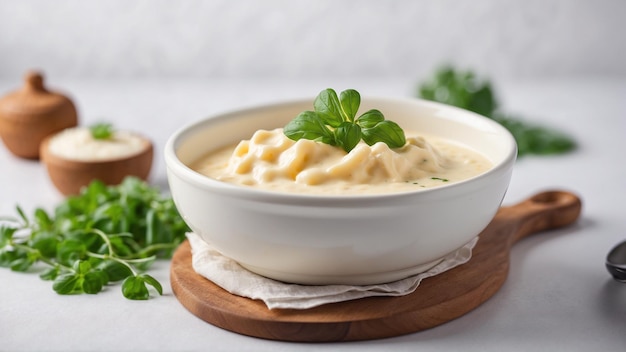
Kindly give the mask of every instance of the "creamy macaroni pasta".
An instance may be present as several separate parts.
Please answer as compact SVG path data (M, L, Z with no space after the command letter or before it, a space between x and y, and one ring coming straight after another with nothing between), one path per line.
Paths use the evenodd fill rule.
M354 149L347 153L340 148L306 139L295 141L288 138L282 133L282 128L273 130L259 130L248 140L241 141L238 145L225 148L211 153L191 165L193 169L207 176L225 182L269 190L297 193L330 194L352 194L397 192L430 188L470 178L484 172L490 168L491 164L484 156L464 147L438 138L408 137L405 146L393 150L383 143L377 143L371 146L361 142Z

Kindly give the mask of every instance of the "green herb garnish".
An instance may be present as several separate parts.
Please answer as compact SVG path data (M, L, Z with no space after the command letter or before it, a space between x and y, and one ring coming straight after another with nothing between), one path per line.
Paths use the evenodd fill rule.
M108 123L98 123L89 127L91 134L94 139L103 140L111 138L113 134L114 130L112 125Z
M455 106L472 111L495 120L509 130L517 142L519 156L530 154L558 154L567 152L576 148L576 143L572 138L563 133L550 128L530 124L518 118L514 118L500 111L491 83L487 79L479 80L473 72L460 72L451 67L447 66L438 70L432 79L420 85L418 89L418 95L425 99L436 101Z
M437 177L431 177L432 180L438 180L444 182L448 182L449 180L449 179Z
M38 207L30 219L17 205L18 218L4 218L0 225L0 265L21 272L47 267L40 275L41 279L53 281L52 287L58 294L97 293L110 284L122 281L121 287L123 295L128 299L144 300L149 298L148 285L162 295L162 286L157 280L144 272L158 258L170 258L175 248L184 240L188 228L180 216L171 198L162 196L157 189L134 177L128 177L119 186L107 186L96 180L82 190L80 195L69 197L55 208L52 215Z
M403 130L394 122L385 119L383 114L379 111L374 109L368 111L357 117L356 116L360 103L360 94L355 90L349 89L341 92L339 98L333 89L325 89L314 99L314 111L304 111L286 125L283 130L285 135L292 140L307 139L316 141L335 146L339 146L347 152L351 151L361 140L370 145L380 142L387 144L391 148L403 147L406 142Z

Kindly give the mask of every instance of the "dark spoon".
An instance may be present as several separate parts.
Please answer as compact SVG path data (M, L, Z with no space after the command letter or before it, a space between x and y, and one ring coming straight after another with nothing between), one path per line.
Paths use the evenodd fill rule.
M613 276L615 280L626 283L626 240L617 245L608 253L606 261L606 266L609 273Z

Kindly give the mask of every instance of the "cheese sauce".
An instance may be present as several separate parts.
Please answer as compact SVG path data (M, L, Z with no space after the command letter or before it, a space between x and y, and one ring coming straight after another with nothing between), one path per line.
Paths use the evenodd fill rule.
M407 137L407 143L402 148L390 149L385 143L377 143L371 146L361 142L349 154L337 147L305 139L294 141L286 137L280 128L271 131L261 130L255 132L251 139L242 141L238 144L210 153L189 166L200 173L224 182L268 190L293 193L326 194L368 194L410 191L440 186L467 179L485 172L492 167L492 163L480 154L462 146L434 137Z

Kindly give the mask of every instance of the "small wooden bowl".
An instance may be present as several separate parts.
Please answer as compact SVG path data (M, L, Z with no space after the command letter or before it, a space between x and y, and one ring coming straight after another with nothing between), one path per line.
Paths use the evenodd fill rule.
M145 142L145 147L139 152L126 157L89 161L67 159L51 152L49 146L50 139L54 136L50 136L45 138L40 147L40 152L41 160L45 165L50 178L55 187L63 194L67 196L78 194L82 187L86 186L94 180L99 180L108 185L118 185L126 176L135 176L144 180L148 178L152 166L154 150L153 144L149 139L142 137Z

